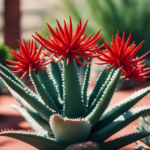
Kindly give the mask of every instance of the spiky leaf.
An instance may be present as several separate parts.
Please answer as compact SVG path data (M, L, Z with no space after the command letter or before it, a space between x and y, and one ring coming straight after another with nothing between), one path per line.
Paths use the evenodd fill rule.
M44 86L45 85L42 85L40 81L35 74L33 70L33 68L30 73L29 72L30 78L35 88L38 95L45 103L48 107L54 110L59 113L61 112L56 105L53 100L47 92Z
M103 113L107 107L115 90L116 87L119 79L120 78L121 70L119 72L119 68L113 75L113 78L112 76L111 80L107 86L107 87L104 92L102 97L96 106L96 108L94 108L92 112L85 118L88 120L89 120L93 127L95 125Z
M23 106L24 106L25 109L26 107L27 112L25 113L29 113L32 118L35 118L33 119L37 121L35 122L39 122L37 123L40 124L43 128L51 133L53 132L51 130L48 122L40 116L38 112L29 104L18 94L14 91L6 84L5 84L8 89L14 98ZM29 118L26 119L29 123L28 119ZM23 114L22 116L24 116Z
M43 120L41 120L35 115L32 113L33 115L32 116L24 108L21 108L22 107L16 106L16 105L11 105L13 108L16 109L26 120L27 121L35 132L36 132L42 135L45 135L48 134L48 130L46 130L43 128L46 125L44 124L45 122L43 122ZM50 130L50 126L49 126L49 130ZM41 123L43 126L40 125ZM33 115L34 115L34 118L33 118Z
M138 107L130 110L126 112L120 116L111 123L105 127L91 134L90 139L95 141L98 142L102 142L104 141L117 132L123 128L136 119L142 115L143 115L148 112L150 111L150 106L144 106L142 107Z
M49 117L54 113L55 113L55 111L51 109L50 109L43 103L37 99L37 98L26 91L23 89L25 88L23 88L10 78L0 71L0 76L6 83L11 88L24 99L37 111L38 111L40 115L44 117L47 121L49 121Z
M59 95L60 93L61 98L63 98L63 93L62 82L61 71L59 66L57 62L56 64L53 60L48 66L47 64L47 70L48 68L49 67L52 74L50 74L54 77L53 78L55 81L58 87Z
M90 112L91 113L92 110L94 109L101 98L103 94L104 93L106 88L111 80L112 76L112 75L114 72L112 69L109 74L108 75L108 76L105 81L101 88L100 89L95 99L94 99L92 104L91 105L84 114L83 117L87 116Z
M87 64L87 66L84 77L82 85L82 95L84 103L84 105L86 105L87 99L87 92L89 80L90 75L91 65L89 64Z
M10 92L15 99L23 106L28 110L33 111L31 112L37 113L37 111L27 102L17 93L11 88L8 86L9 85L5 83L7 82L3 81Z
M135 133L125 136L122 137L114 140L103 143L99 143L100 149L103 150L111 150L109 149L113 150L116 150L121 148L129 144L141 139L150 135L150 133L146 132L138 132L140 133Z
M149 147L150 147L150 142L149 138L145 138L142 140L141 141ZM148 150L149 150L149 149L148 148Z
M63 83L64 81L63 90L64 94L65 106L64 110L65 116L69 117L70 118L74 118L79 117L84 113L85 107L82 101L81 96L81 86L79 81L79 77L76 64L74 60L71 57L68 65L66 65L66 58L64 59L63 78Z
M18 139L19 140L23 141L41 150L65 150L65 149L68 145L68 144L57 141L55 138L48 136L47 137L33 133L25 132L15 131L11 132L13 131L5 131L1 133L0 132L0 136L6 136Z
M150 127L149 129L150 121L150 116L145 116L147 117L142 118L144 117L140 117L140 124L136 127L139 131L144 132L150 132ZM143 139L142 142L146 144L146 145L150 147L150 137L147 137Z
M101 118L97 123L93 129L93 131L96 131L106 126L119 116L123 113L128 110L133 106L146 95L150 92L150 87L146 87L148 88L144 88L140 90L139 90L123 100L113 105L108 107L104 113L104 114Z
M97 95L100 90L101 87L103 87L103 85L105 82L107 78L110 73L111 72L113 72L111 71L116 69L111 69L113 70L103 70L99 75L96 81L96 83L93 89L91 94L90 94L88 103L88 107L90 107ZM109 66L104 66L107 67Z
M51 76L51 74L49 70L49 68L47 65L47 71L39 71L38 70L37 75L43 85L45 86L46 90L55 102L55 103L60 110L62 110L63 106L62 105L62 101L58 90L56 85L55 85L54 81Z
M25 87L25 84L16 76L14 74L9 71L11 70L9 70L1 64L0 65L0 70L5 74L11 78L13 80L20 85L20 86Z
M34 121L35 119L37 123L38 121L38 125L39 124L46 130L51 133L53 132L51 130L48 122L40 116L38 112L29 104L18 94L14 91L6 84L5 84L14 98L23 106L24 106L24 108L28 111L25 113L29 113L29 114L33 119L34 117ZM28 119L29 118L26 119L29 123ZM24 116L23 114L22 116Z

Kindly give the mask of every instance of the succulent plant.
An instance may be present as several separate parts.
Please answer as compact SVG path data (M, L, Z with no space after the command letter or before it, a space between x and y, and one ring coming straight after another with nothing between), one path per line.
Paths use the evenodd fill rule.
M140 131L143 132L150 132L150 126L149 128L150 122L150 118L149 113L148 115L141 117L140 118L140 122L136 128ZM150 137L147 137L141 140L141 141L149 147L150 147Z
M78 150L83 149L87 150L92 149L99 149L103 150L118 149L135 141L150 135L150 132L140 132L121 137L115 140L105 141L114 134L142 115L150 111L150 106L146 106L130 109L135 104L143 97L150 92L150 87L145 88L140 90L123 100L111 106L108 106L114 93L122 72L125 78L134 78L135 81L140 80L144 80L150 76L146 76L150 69L142 69L143 65L141 59L134 59L132 55L125 55L125 53L130 51L132 47L132 52L135 53L140 49L141 45L139 46L133 45L129 46L130 41L130 37L126 44L123 37L122 43L118 33L117 35L116 42L112 44L118 48L114 52L114 47L110 47L104 43L106 49L102 51L103 57L100 54L100 48L104 45L98 46L96 43L102 35L99 35L100 30L92 38L92 34L85 40L87 32L82 36L86 26L87 22L82 26L81 19L74 34L73 35L71 17L68 25L64 20L64 28L61 27L57 20L58 28L56 28L56 33L48 24L52 38L45 39L37 33L35 39L47 50L43 52L40 47L36 53L36 46L31 39L27 46L25 42L22 45L19 41L20 47L20 55L13 50L11 52L17 60L17 62L6 60L13 65L8 66L17 70L14 72L24 72L22 77L28 74L35 89L35 93L23 84L23 82L5 67L0 64L0 77L11 93L23 107L12 105L28 122L35 132L36 133L32 133L20 131L4 131L0 133L0 136L9 136L23 141L41 150ZM90 58L97 57L105 62L105 68L98 77L92 92L88 97L87 92L91 66L91 60ZM77 67L77 63L81 65L86 65L86 69L83 82L81 84ZM119 50L121 50L126 61L125 64L119 56ZM78 58L78 56L83 57L86 63L81 63ZM106 58L110 58L118 62L114 63ZM137 68L133 67L137 64ZM130 61L133 63L126 63ZM113 59L117 57L119 59Z

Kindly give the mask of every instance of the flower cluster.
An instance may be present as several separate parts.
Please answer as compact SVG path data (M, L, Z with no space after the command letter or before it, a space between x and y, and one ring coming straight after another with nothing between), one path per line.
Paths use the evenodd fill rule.
M127 81L130 77L131 78L138 84L137 80L142 81L144 81L148 78L150 78L150 76L145 76L150 72L150 68L146 68L144 69L142 68L146 65L145 64L141 64L146 60L141 60L143 61L139 61L135 64L134 68L132 65L131 68L129 66L125 67L124 67L126 72L123 77L126 78Z
M111 66L105 70L111 69L117 66L119 69L122 65L123 68L122 73L123 71L124 75L123 77L127 79L132 78L137 84L137 80L141 81L145 81L149 76L144 76L147 75L149 72L150 68L143 69L144 66L146 66L141 64L145 61L143 60L142 60L149 52L138 58L134 58L135 54L139 51L142 46L143 40L137 47L134 43L134 42L130 45L128 44L130 44L132 32L130 34L125 44L125 32L123 32L123 36L121 41L121 37L119 35L119 30L115 38L112 36L112 42L110 47L102 38L102 40L106 49L104 51L98 50L99 56L98 54L98 58L103 62L96 64L111 64Z
M77 57L78 56L83 57L84 60L88 63L90 63L86 57L94 57L93 53L94 53L103 46L94 45L99 39L102 35L102 34L99 35L101 28L92 38L92 33L85 41L86 35L87 37L87 32L82 36L83 33L87 25L88 19L82 28L81 18L79 21L79 25L78 23L77 26L75 33L73 35L73 29L71 17L70 18L69 26L64 20L64 25L63 29L57 19L58 28L56 28L56 33L47 23L50 32L52 36L52 38L45 39L36 32L37 38L34 35L33 37L46 49L54 56L59 58L57 62L58 62L64 58L65 56L67 59L67 65L69 62L70 57L74 59L75 61L81 65L85 65L79 61Z
M9 50L9 52L13 54L13 55L16 59L17 61L18 59L18 62L7 60L6 61L12 64L13 64L13 66L11 65L6 65L9 67L15 69L17 69L17 71L12 71L13 73L24 72L21 78L22 78L31 71L32 68L36 70L37 69L42 71L46 71L46 69L43 69L46 65L50 63L53 60L49 59L49 58L43 61L43 60L45 56L44 52L41 56L42 51L42 47L41 45L37 51L36 41L34 44L33 41L34 40L29 40L28 44L28 48L25 42L25 40L23 40L24 44L23 44L18 41L19 45L20 45L20 47L19 51L21 55L20 55L17 53L12 49L12 51Z
M84 31L87 25L88 19L82 27L81 19L79 20L79 24L77 24L76 30L73 35L73 27L71 17L68 24L65 20L63 28L57 20L58 29L56 26L56 32L51 28L49 24L47 24L50 32L53 38L48 37L48 39L43 38L41 35L36 32L36 36L33 36L41 45L35 56L36 50L36 43L33 47L33 40L29 41L29 49L24 41L24 45L19 42L20 48L20 54L22 55L17 54L14 50L10 51L19 62L15 62L8 60L6 60L16 66L7 65L14 69L19 69L12 72L24 72L23 77L32 69L30 68L41 70L46 70L42 68L52 61L52 57L58 58L57 59L56 63L65 58L67 66L69 63L70 58L74 59L78 63L81 65L86 65L78 60L78 56L83 58L87 63L91 64L88 59L89 58L98 57L102 62L96 64L100 65L105 64L112 64L107 70L113 68L117 66L118 68L123 67L122 71L124 75L122 76L127 79L132 78L137 84L137 80L141 81L145 81L150 76L145 76L149 73L150 68L143 69L144 65L141 64L145 61L141 59L143 59L149 52L142 56L138 58L134 58L135 54L139 51L142 46L143 41L137 46L133 43L129 46L131 39L132 31L130 34L126 42L125 41L125 31L123 34L122 41L120 35L119 37L119 32L117 33L115 39L112 35L112 42L110 47L102 38L103 44L99 46L95 43L101 38L102 34L99 35L101 28L92 38L92 34L86 39L87 34ZM43 46L50 54L48 54L41 51ZM105 45L105 50L102 51L101 48ZM48 56L48 59L43 61L45 56ZM42 56L39 55L43 53Z

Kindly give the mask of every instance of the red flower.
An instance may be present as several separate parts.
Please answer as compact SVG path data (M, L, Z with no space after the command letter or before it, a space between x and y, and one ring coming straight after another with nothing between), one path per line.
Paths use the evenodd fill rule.
M122 42L121 39L119 36L119 31L116 35L115 41L113 36L112 35L112 40L111 47L107 44L105 42L102 38L102 40L106 49L107 50L102 51L98 51L100 55L98 56L101 61L104 61L104 63L97 63L100 64L112 64L108 69L110 69L116 66L119 68L121 67L119 66L123 66L123 71L125 71L125 66L130 66L142 60L149 52L148 52L142 56L138 58L133 58L138 51L139 51L142 46L143 40L136 48L136 44L134 44L134 42L129 46L131 39L132 31L130 34L128 38L126 44L125 41L125 32L123 32Z
M144 81L148 78L150 78L150 76L145 76L150 72L150 68L141 69L145 66L145 64L141 64L146 60L142 60L142 61L137 62L135 66L133 67L130 66L126 67L125 66L125 71L126 71L123 77L124 79L125 77L127 81L130 77L131 78L138 84L137 80L142 81Z
M73 35L73 29L71 17L70 16L70 20L69 24L64 21L64 27L62 28L59 23L57 19L56 21L57 21L58 28L56 28L56 32L47 24L49 28L49 30L52 36L52 38L45 39L36 32L36 37L33 36L44 48L50 52L51 52L51 56L54 56L58 58L58 62L65 57L67 58L67 65L69 62L70 57L76 61L78 63L82 65L85 65L79 61L77 57L78 56L83 57L83 59L89 63L90 63L86 57L96 57L96 55L94 55L95 52L103 46L101 46L95 45L97 41L98 41L102 34L99 35L99 34L101 30L99 30L92 38L92 33L85 41L86 35L87 37L87 32L82 36L83 33L86 27L88 20L86 22L82 28L81 22L81 18L79 21L79 25L78 23L77 26L75 33Z
M18 41L18 42L20 46L20 51L19 49L20 55L17 53L12 49L12 51L8 50L9 52L13 54L13 55L16 59L18 62L7 60L6 61L12 64L13 64L13 66L11 65L6 65L9 67L14 69L18 69L16 71L12 71L12 73L24 72L22 76L20 77L22 78L29 72L30 72L32 68L35 69L41 70L42 71L46 71L46 69L41 69L44 67L53 60L48 59L43 61L45 54L43 53L40 57L40 55L42 51L42 46L40 46L36 54L37 45L36 47L36 41L33 45L33 40L29 40L28 44L28 48L27 46L24 40L23 39L24 44L21 44L19 40Z

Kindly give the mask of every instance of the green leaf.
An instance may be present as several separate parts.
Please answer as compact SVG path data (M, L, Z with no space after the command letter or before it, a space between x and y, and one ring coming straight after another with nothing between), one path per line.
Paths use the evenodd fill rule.
M43 128L51 133L52 133L49 125L48 121L47 121L41 117L37 111L29 104L18 94L9 87L7 85L7 87L11 93L14 98L23 106L24 106L27 111L27 114L28 112L33 119L34 117L34 121L35 119Z
M52 133L52 132L49 125L48 121L44 120L34 108L29 104L18 94L14 91L6 84L5 84L8 89L12 95L21 105L25 107L28 112L26 113L29 113L34 119L35 120L44 128L51 133Z
M147 115L140 118L140 122L142 122L142 120L144 120L144 124L150 124L150 117L148 113Z
M146 95L150 92L150 87L145 87L147 88L144 88L134 93L128 97L121 101L120 101L117 103L108 107L101 118L94 127L93 130L94 131L96 131L106 126L119 116L123 113L130 109L133 106Z
M112 69L110 70L103 70L99 75L96 81L96 83L90 96L89 95L88 107L90 107L93 102L101 89L102 86L103 88L103 84L104 85L107 80L108 82L107 78L110 73L111 75L111 71L112 72L116 69ZM109 65L105 66L108 67L108 66Z
M49 132L52 133L52 131L50 131L50 126L45 120L40 118L40 117L35 114L31 112L30 113L30 114L23 108L20 107L15 105L10 105L19 112L25 119L30 125L33 130L37 133L42 134L40 135L45 135L49 133ZM48 125L48 129L47 126L45 130L44 127Z
M123 128L136 119L142 115L144 115L144 114L149 112L150 110L150 106L144 106L142 107L138 107L130 110L126 112L120 116L111 123L105 127L91 134L89 138L92 140L94 140L96 142L102 142L104 141L117 132Z
M48 121L47 121L41 117L37 111L29 104L18 94L14 91L6 84L6 86L14 98L23 106L24 106L27 111L34 119L35 120L44 128L51 133L51 131Z
M55 102L55 103L60 110L62 110L63 106L62 107L62 102L58 89L55 84L54 81L51 76L49 72L49 70L47 66L47 71L39 71L38 69L37 75L41 82L45 87L47 91L52 98Z
M33 85L35 88L36 92L38 95L45 103L48 107L54 110L58 113L62 113L61 112L56 105L53 100L47 92L44 86L45 85L42 85L40 81L35 74L33 70L33 68L30 73L29 73L31 81L32 81Z
M111 80L107 86L103 94L103 95L100 100L97 104L95 108L93 110L86 118L88 120L89 120L93 127L95 125L106 109L109 104L109 103L114 92L118 82L119 78L120 78L121 70L119 72L119 68L118 70L116 70L111 79Z
M149 129L150 121L150 116L145 116L147 117L142 118L144 117L140 117L140 122L136 128L137 129L141 132L150 132L150 127ZM145 144L150 147L150 136L147 137L142 140L141 141Z
M79 75L77 69L77 67L75 61L71 58L70 57L69 63L70 64L66 65L66 58L64 58L63 79L63 88L65 104L64 112L66 117L73 118L80 117L84 112L85 111L85 107L82 101L81 96L81 86L79 80Z
M48 65L47 66L48 71L50 68L51 75L53 79L55 84L57 84L57 86L59 93L61 97L62 98L63 98L63 94L62 81L62 75L61 77L62 71L61 71L59 66L58 63L56 63L53 61Z
M48 121L49 121L50 116L55 113L57 113L53 110L48 108L43 102L38 100L37 97L36 97L30 93L29 93L23 88L10 78L0 71L0 76L4 82L18 94L24 99L42 116Z
M45 136L42 136L38 134L27 132L15 131L11 132L13 131L5 131L0 133L0 136L6 136L14 138L25 142L39 149L40 150L65 150L65 149L68 145L68 144L61 142L58 141L54 138L49 135L48 134L45 138Z
M22 87L23 87L26 92L32 94L30 95L36 96L36 94L23 83L19 78L12 73L11 74L10 70L7 69L7 68L0 64L0 70L7 76L13 80ZM9 86L9 88L10 88L10 87ZM11 92L11 91L10 90L10 92Z
M111 81L112 75L114 72L115 71L111 70L106 79L104 83L100 88L98 93L96 97L93 101L91 105L84 114L83 117L87 116L90 112L91 113L92 110L94 109L101 98L110 81Z
M9 87L11 86L7 86L9 85L5 83L7 82L4 82L6 86L14 98L23 106L27 109L35 113L37 113L37 112L29 103L24 100L26 99L24 99L16 92L11 88ZM34 96L35 96L35 95L34 94Z
M1 64L0 65L0 70L5 74L11 78L13 80L20 85L20 86L25 87L25 84L16 76L14 74L9 71L11 70L9 70Z
M86 105L87 99L87 92L89 80L91 68L91 65L89 64L87 64L87 66L84 77L82 85L82 95L84 103L84 105Z
M150 141L149 137L147 137L142 140L141 141L149 147L150 147ZM147 150L149 150L148 148ZM146 150L146 149L145 148L145 150Z
M142 132L150 132L150 130L145 121L144 118L140 117L140 124L135 128Z
M150 133L146 132L138 132L140 133L135 133L125 136L119 138L114 140L102 143L98 143L101 149L102 150L111 150L109 149L113 150L116 150L121 148L129 144L141 139L150 135Z

